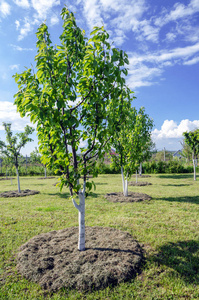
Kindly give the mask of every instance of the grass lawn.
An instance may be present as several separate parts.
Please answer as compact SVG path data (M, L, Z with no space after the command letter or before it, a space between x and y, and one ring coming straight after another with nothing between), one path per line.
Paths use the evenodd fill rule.
M34 236L42 233L74 226L78 226L78 214L69 197L68 190L64 189L61 194L58 187L53 185L57 180L56 178L43 180L33 177L27 177L21 178L21 189L39 190L41 194L19 198L0 198L0 299L5 300L33 299L37 300L42 299L116 299L199 299L199 180L194 182L192 174L162 174L138 180L151 182L151 185L141 187L129 186L129 191L145 193L153 197L151 201L132 203L109 203L103 196L109 192L119 192L122 188L121 175L101 175L95 179L96 189L86 200L86 226L92 226L113 227L130 233L143 247L145 251L146 262L142 269L142 273L130 282L122 284L114 288L109 288L91 293L79 293L75 291L62 290L51 295L42 290L37 284L27 281L16 272L16 263L15 256L20 246ZM16 177L12 182L8 180L0 180L0 192L18 189Z

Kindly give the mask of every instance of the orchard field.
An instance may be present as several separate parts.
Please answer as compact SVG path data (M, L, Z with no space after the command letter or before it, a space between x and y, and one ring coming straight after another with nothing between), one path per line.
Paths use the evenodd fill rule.
M106 193L122 191L121 175L117 174L113 175L104 174L94 179L97 188L86 199L86 226L112 227L130 233L144 249L145 262L140 273L132 281L121 284L113 288L109 287L103 290L83 293L72 290L61 290L53 294L43 290L40 286L21 277L16 270L16 256L19 247L33 237L39 234L69 227L78 226L78 214L69 197L69 191L64 188L61 193L56 185L59 179L55 178L42 180L37 177L21 177L21 189L39 190L40 194L19 198L0 198L0 300L23 299L131 299L199 299L199 293L199 204L198 181L193 181L193 174L157 174L147 178L138 179L141 181L148 181L153 185L142 186L129 186L129 191L145 193L151 196L153 200L133 203L115 203L109 202L104 197ZM17 190L17 182L16 177L12 180L0 180L0 192L12 190ZM132 176L131 181L136 180Z

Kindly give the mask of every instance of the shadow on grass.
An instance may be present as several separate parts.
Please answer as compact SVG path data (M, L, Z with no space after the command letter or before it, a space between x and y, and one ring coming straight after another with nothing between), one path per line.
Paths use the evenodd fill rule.
M182 279L188 283L195 284L199 284L199 242L192 240L187 241L180 241L176 243L169 243L160 247L157 254L151 258L160 265L165 265L175 270L179 274Z
M185 174L162 174L157 177L161 178L176 179L193 179L193 174L191 173L187 174L187 173Z
M190 203L199 204L199 196L183 196L179 197L170 197L158 198L158 200L162 200L170 202L181 202Z
M164 184L161 186L167 186L180 187L185 186L189 186L192 184Z
M70 193L63 193L57 192L55 193L44 193L42 194L53 196L55 196L66 199L70 197ZM98 194L91 192L90 192L88 196L86 195L86 199L89 195L89 197L93 198L97 198L98 196ZM77 198L79 197L74 195L75 198Z

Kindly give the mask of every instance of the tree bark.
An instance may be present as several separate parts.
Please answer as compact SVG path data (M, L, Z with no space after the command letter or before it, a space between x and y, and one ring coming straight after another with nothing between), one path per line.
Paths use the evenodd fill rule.
M127 177L128 177L127 175L125 180L124 176L123 167L121 167L121 173L122 179L123 189L123 193L126 198L128 195L128 181Z
M193 160L194 174L194 180L196 180L196 169L197 161L198 160L194 159Z
M19 176L18 167L16 167L16 171L18 184L18 192L21 193L20 184Z
M79 206L76 202L75 199L72 200L75 207L78 211L79 227L79 231L78 246L78 250L81 251L85 251L85 187L86 183L85 181L84 186L82 191L80 190L78 195L79 199Z
M47 171L46 167L44 167L45 177L46 179L47 177Z
M139 174L141 177L142 175L142 163L140 163Z

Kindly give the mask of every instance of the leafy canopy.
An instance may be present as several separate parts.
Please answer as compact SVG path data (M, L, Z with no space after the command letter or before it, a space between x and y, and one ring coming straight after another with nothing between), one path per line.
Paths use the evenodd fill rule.
M193 153L194 158L198 158L197 157L199 153L199 129L196 129L196 130L188 132L184 132L183 135L185 139L184 138L185 144L186 144L190 147Z
M22 73L14 75L19 89L15 97L15 103L21 116L29 115L32 122L36 123L39 143L39 150L42 155L43 163L62 173L61 180L61 188L64 184L69 187L71 194L79 192L79 179L82 174L85 182L87 173L94 173L95 158L102 158L112 136L118 124L123 122L125 115L124 107L131 105L131 90L126 86L124 77L128 74L125 66L128 62L127 54L121 50L111 47L108 34L103 27L94 27L88 40L85 36L85 32L77 26L73 13L64 7L61 14L63 22L63 31L60 37L60 46L53 46L49 36L48 27L44 23L38 28L37 39L36 72L31 68L26 70ZM88 181L85 186L90 190L92 186Z
M18 159L20 155L21 149L22 148L29 142L30 142L33 140L28 136L34 132L34 129L28 125L25 126L25 128L24 132L19 133L15 133L17 134L13 136L13 132L11 130L11 123L5 123L4 121L3 125L5 129L6 133L6 141L7 143L2 142L4 141L0 141L0 147L1 153L7 157L9 161L12 161L17 168L18 166Z
M153 145L151 138L151 132L153 125L153 121L145 112L143 107L138 110L132 107L128 109L128 114L126 117L125 122L122 123L119 131L116 131L112 139L112 144L116 151L117 155L112 155L112 160L114 164L123 168L124 173L125 177L130 177L135 170L138 166L144 160L149 158L150 154L150 150Z

